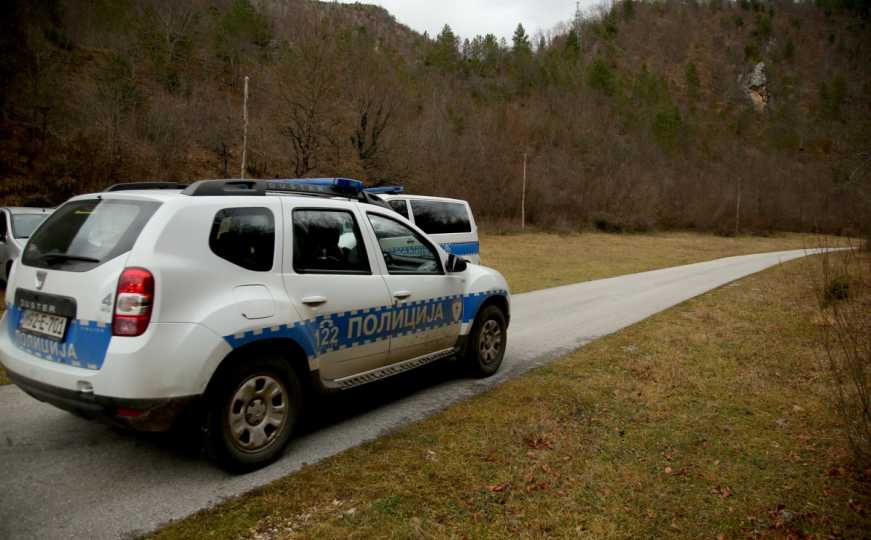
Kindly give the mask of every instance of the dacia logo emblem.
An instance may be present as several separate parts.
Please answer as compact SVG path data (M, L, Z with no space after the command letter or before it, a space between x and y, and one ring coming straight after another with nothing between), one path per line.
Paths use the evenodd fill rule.
M42 290L47 276L47 272L41 270L36 272L35 281L35 286L37 290Z

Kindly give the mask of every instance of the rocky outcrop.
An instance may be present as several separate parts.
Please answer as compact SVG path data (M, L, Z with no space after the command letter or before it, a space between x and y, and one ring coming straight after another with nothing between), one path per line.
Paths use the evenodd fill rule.
M766 66L763 61L756 64L751 72L745 75L739 76L739 82L745 94L750 100L756 111L763 112L767 107L769 100L769 95L767 83L767 75Z

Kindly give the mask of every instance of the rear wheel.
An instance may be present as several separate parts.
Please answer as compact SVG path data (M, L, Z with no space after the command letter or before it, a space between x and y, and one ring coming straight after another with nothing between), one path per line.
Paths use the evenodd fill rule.
M207 446L210 456L226 469L232 472L248 472L264 466L276 460L287 445L298 418L301 404L301 388L296 375L283 358L266 356L237 363L222 374L210 394L207 424Z
M507 326L505 316L501 309L494 305L486 307L479 313L469 339L466 352L467 364L474 375L481 377L486 377L495 373L499 368L503 359L507 342Z

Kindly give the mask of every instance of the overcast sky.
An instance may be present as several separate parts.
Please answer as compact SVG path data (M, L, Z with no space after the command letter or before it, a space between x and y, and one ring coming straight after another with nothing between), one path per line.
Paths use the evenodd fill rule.
M438 34L446 23L450 25L454 32L464 38L470 38L480 34L492 33L510 40L518 23L522 23L530 36L541 30L551 30L557 23L570 20L574 16L576 5L575 0L379 0L371 0L362 2L383 6L400 22L419 32L428 31L431 36ZM594 0L582 0L581 5L583 10L598 2ZM348 0L339 0L346 3L354 3Z

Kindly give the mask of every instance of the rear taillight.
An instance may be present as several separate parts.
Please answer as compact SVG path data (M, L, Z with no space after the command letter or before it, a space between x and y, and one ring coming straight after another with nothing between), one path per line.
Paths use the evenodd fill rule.
M150 272L142 268L126 268L122 273L119 279L116 296L113 320L113 336L139 336L145 332L150 322L152 307L154 299L154 278Z

